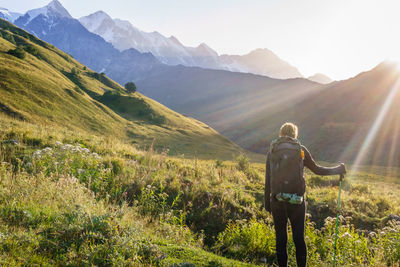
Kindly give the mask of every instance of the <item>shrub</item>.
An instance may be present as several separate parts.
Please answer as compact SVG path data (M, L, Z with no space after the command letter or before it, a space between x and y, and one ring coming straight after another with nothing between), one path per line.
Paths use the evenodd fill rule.
M10 49L7 53L21 59L25 59L26 55L25 51L24 51L23 47L19 46L15 49Z
M125 89L130 93L135 93L137 91L137 87L136 87L135 83L131 82L129 82L125 84Z
M79 75L80 73L80 72L77 68L73 67L71 70L71 74L75 76Z
M121 95L118 91L114 91L108 90L110 91L106 91L101 97L101 102L104 103L112 102L118 99L119 95L120 97Z
M250 166L249 158L247 157L243 154L239 155L236 160L237 162L237 166L240 171L244 172L248 171L248 170Z
M218 235L217 241L214 249L226 256L237 259L255 262L262 258L266 258L269 263L272 263L275 257L275 233L272 227L268 226L263 222L259 222L255 220L248 222L245 220L230 223L224 231Z
M12 34L11 34L7 32L2 36L2 37L13 44L16 45L16 42Z
M400 222L393 221L387 226L377 233L371 232L365 234L357 231L349 222L351 218L345 218L340 215L340 220L338 233L336 257L337 264L341 266L374 266L379 262L385 262L389 266L393 266L400 262ZM271 222L266 223L253 220L248 223L241 221L229 224L223 232L218 235L218 239L214 248L218 252L229 257L242 260L248 260L255 262L265 257L270 264L273 264L275 260L275 241L274 230ZM319 230L315 228L315 224L307 220L305 232L305 239L307 246L308 265L313 266L319 266L332 265L333 261L336 219L329 217L325 221L324 227ZM295 249L290 228L289 226L288 241L289 266L296 265L295 261Z
M28 44L24 46L23 49L27 52L40 59L41 59L40 53L38 49L32 45Z

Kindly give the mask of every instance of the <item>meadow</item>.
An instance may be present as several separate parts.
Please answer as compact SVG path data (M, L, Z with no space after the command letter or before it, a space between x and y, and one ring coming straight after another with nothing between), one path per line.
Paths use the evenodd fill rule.
M251 162L244 154L234 161L210 160L168 156L166 152L156 153L152 149L140 150L133 145L116 138L95 135L55 126L39 125L0 116L0 263L19 266L34 265L46 266L55 265L80 266L84 265L153 266L246 266L275 264L275 240L271 216L263 209L264 164ZM357 172L347 176L343 185L337 259L340 266L397 266L400 262L400 223L395 215L400 213L398 194L400 190L397 169L363 167ZM306 236L309 266L326 266L332 264L334 232L338 186L338 177L324 178L307 173L308 192L306 196L308 208ZM290 266L295 260L293 243L290 239L288 247Z

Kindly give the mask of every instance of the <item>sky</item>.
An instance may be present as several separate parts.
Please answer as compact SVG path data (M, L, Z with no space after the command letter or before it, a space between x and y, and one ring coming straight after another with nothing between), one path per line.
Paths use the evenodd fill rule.
M386 59L400 61L400 0L394 0L59 0L74 18L78 18L102 9L112 17L128 20L135 26L144 31L157 31L168 37L172 35L176 37L185 45L194 46L204 42L220 54L245 54L257 48L267 48L298 69L305 77L317 73L323 73L336 80L345 79L372 68ZM0 6L22 13L34 8L45 6L51 0L0 0Z

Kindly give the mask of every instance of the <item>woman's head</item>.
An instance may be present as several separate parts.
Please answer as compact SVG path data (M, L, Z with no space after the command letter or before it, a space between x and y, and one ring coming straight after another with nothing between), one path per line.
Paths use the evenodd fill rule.
M297 138L298 136L298 128L295 124L287 122L283 124L280 129L280 137L287 136L293 138Z

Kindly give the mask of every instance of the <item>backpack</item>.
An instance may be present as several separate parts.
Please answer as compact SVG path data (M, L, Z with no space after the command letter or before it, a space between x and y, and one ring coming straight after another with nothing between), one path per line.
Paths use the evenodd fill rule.
M279 193L283 193L296 194L300 196L304 195L305 191L305 182L303 174L304 164L303 160L304 156L300 142L296 139L288 137L281 137L271 143L270 150L270 160L271 182L271 192L274 196Z

